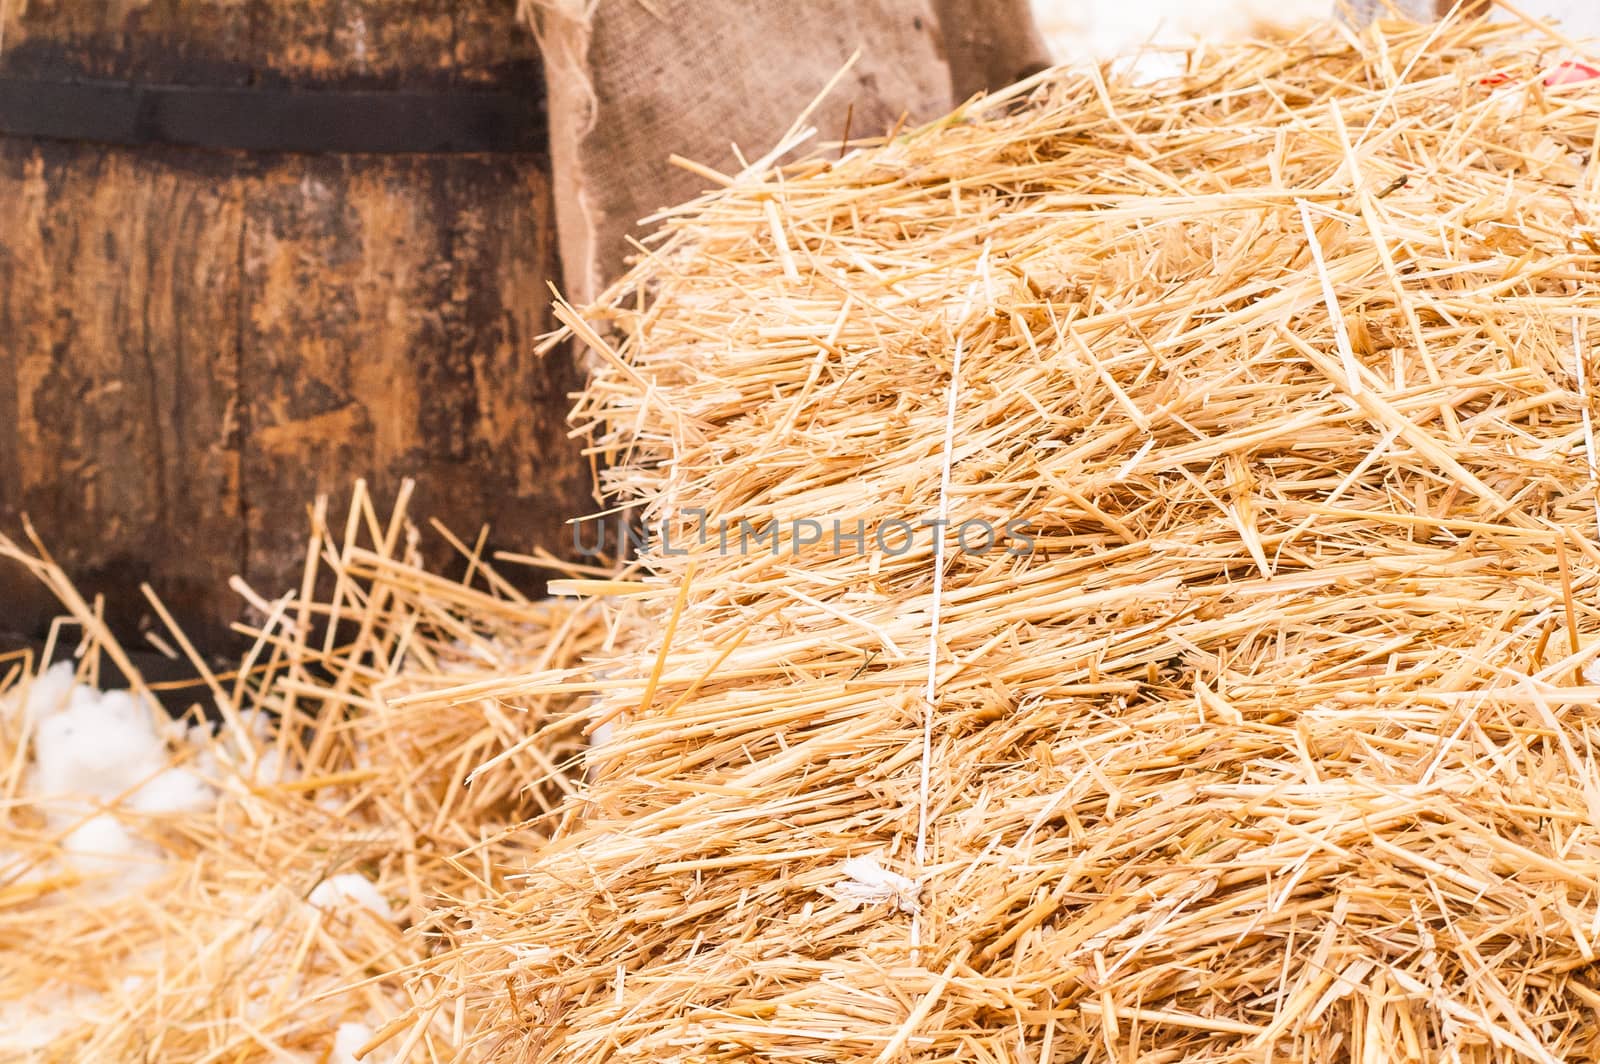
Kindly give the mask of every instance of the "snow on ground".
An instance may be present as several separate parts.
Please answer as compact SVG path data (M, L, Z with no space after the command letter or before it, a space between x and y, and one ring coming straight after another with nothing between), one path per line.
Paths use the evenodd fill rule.
M0 1002L0 1059L14 1061L41 1059L28 1055L39 1051L76 1026L93 1019L105 1005L99 996L64 986L40 987L26 999Z
M64 866L90 882L96 891L109 898L144 884L161 872L163 853L129 829L128 816L205 811L215 803L215 792L194 770L171 766L171 740L182 740L182 727L169 722L157 706L138 700L129 691L100 691L75 683L73 664L63 661L0 702L0 715L10 734L25 737L33 758L20 798L43 817L49 829L59 835ZM9 860L0 852L0 870L10 879ZM43 874L45 870L34 868L20 874Z
M266 717L251 718L249 751L170 720L159 706L125 691L100 691L78 683L73 663L64 661L0 697L0 771L23 771L10 779L17 792L0 836L0 887L37 883L47 896L69 905L109 910L124 904L171 868L172 858L147 830L151 816L204 813L217 809L218 789L266 784L295 777L271 742ZM21 997L0 1001L0 1061L48 1061L50 1043L77 1027L103 1022L120 1013L127 995L143 992L145 976L128 976L121 988L103 992L73 985L70 978L43 982ZM356 872L329 876L301 900L285 892L288 903L318 908L334 930L362 919L396 922L395 910L371 880ZM241 926L254 930L207 946L228 951L242 944L251 956L274 947L276 895L263 895L260 909L240 913ZM373 1014L370 1023L346 1023L330 1034L334 1047L320 1056L284 1055L283 1060L315 1064L350 1064L383 1018ZM364 1064L387 1064L393 1055L386 1050L367 1057ZM53 853L37 844L40 838L57 841ZM11 850L5 843L11 831L22 844Z
M371 881L359 873L347 873L334 876L319 883L311 892L307 900L310 904L331 914L347 917L357 911L367 911L388 923L396 920L394 910Z
M51 862L0 846L0 888L20 883L47 882L67 873L64 885L78 879L77 900L106 907L159 877L166 866L166 854L134 829L140 818L167 813L202 812L215 806L216 793L201 775L187 767L171 767L174 745L185 741L184 728L169 721L160 708L125 691L101 691L76 683L73 663L63 661L0 699L0 733L32 755L13 806L42 822L44 832L59 839L59 857ZM100 995L62 984L41 986L25 999L0 1002L0 1058L15 1060L40 1049L74 1025L90 1019L107 1005Z
M9 724L32 738L33 767L26 788L28 798L70 810L118 803L148 813L200 811L214 802L214 794L193 772L167 767L171 759L170 741L185 739L183 726L169 720L155 703L140 701L128 690L101 691L75 683L73 662L60 662L0 704Z

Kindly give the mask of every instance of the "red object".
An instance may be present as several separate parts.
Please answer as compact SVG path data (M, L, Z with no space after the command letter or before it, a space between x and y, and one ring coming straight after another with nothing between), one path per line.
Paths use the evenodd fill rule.
M1600 77L1600 70L1588 64L1574 61L1564 61L1556 66L1553 71L1543 78L1543 84L1548 87L1578 83ZM1510 75L1497 72L1480 80L1480 85L1491 86L1499 86L1511 81Z
M1544 78L1544 85L1549 86L1571 84L1585 81L1600 77L1600 70L1587 64L1579 62L1563 62L1556 67L1554 71Z

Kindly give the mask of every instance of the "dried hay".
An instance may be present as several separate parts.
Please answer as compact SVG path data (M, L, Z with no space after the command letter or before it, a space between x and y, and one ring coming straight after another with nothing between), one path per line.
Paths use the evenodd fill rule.
M772 172L757 167L670 219L672 234L603 305L564 318L600 361L578 413L611 466L608 486L658 534L638 582L572 581L566 589L643 610L654 622L599 671L520 677L469 692L594 693L587 720L616 727L599 773L500 898L463 908L454 950L429 968L478 1024L466 1040L496 1060L1567 1060L1599 1058L1600 688L1582 677L1599 644L1600 534L1585 379L1600 326L1596 83L1544 84L1570 51L1512 28L1388 26L1359 41L1338 31L1192 55L1186 76L1154 84L1083 71L1036 79L885 144ZM1032 552L962 550L954 527L1027 520ZM880 545L875 529L948 518L944 534L891 532ZM865 547L832 536L866 527Z
M671 235L600 307L562 313L601 366L579 409L620 501L661 530L638 572L568 580L569 602L524 603L479 563L463 586L412 565L409 527L358 495L342 537L318 516L303 589L263 608L256 652L232 675L210 677L220 736L200 749L221 796L213 812L132 823L180 863L109 908L57 866L58 839L22 795L29 736L5 734L3 848L34 863L0 883L1 1001L62 982L91 997L99 1018L63 1033L40 1060L328 1061L341 1023L374 1029L369 1059L443 1060L1600 1060L1600 779L1595 762L1600 534L1589 398L1596 335L1598 91L1543 81L1571 52L1506 29L1460 25L1320 35L1192 55L1185 77L1147 86L1107 71L1056 74L972 104L942 123L776 173L761 164L669 219ZM313 903L331 876L354 870L400 904L399 918ZM46 557L4 544L62 592L95 652L117 653ZM1004 534L989 552L966 549L952 528L975 520ZM581 766L580 731L610 737Z
M504 889L501 872L541 839L534 821L574 789L580 734L560 726L564 700L544 695L431 703L428 690L563 662L595 651L605 636L599 611L580 603L528 602L468 548L468 579L454 583L429 575L416 564L416 531L404 519L404 499L385 522L359 487L343 532L326 528L326 507L317 507L302 592L268 603L243 588L263 609L255 648L233 675L207 675L217 732L172 735L173 762L193 767L217 790L215 809L149 816L109 803L105 809L141 841L145 870L111 858L84 866L63 854L62 840L73 828L26 786L29 736L26 715L0 714L5 806L0 825L0 1016L0 1057L44 1061L328 1061L338 1039L358 1045L387 1023L407 1028L409 1042L371 1059L450 1059L461 1040L461 1018L449 1013L421 1026L410 1020L406 973L430 952L432 917ZM126 659L48 556L0 537L0 555L29 566L61 595L86 636L80 676L91 681L99 654ZM33 663L5 662L12 696L25 695ZM539 747L524 741L530 722L550 724ZM26 1025L44 1025L30 1049Z

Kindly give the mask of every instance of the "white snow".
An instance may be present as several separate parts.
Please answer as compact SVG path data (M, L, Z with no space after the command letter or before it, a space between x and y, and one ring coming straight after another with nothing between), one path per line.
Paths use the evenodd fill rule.
M62 833L61 851L65 866L83 877L98 897L113 897L145 885L161 873L163 856L159 848L137 836L126 816L205 811L215 803L215 793L193 770L170 766L173 754L166 732L181 736L181 728L169 725L159 708L121 690L103 692L76 683L73 663L62 661L34 678L24 689L0 700L0 710L12 732L28 738L32 761L20 798L45 815L49 828ZM28 875L44 876L49 869L35 867Z
M878 905L892 903L902 911L915 914L919 909L917 883L904 875L885 868L873 857L848 858L839 869L844 878L833 886L833 894L857 908L863 905Z
M355 1053L374 1036L375 1030L369 1023L344 1022L337 1029L331 1054L326 1064L392 1064L395 1048L393 1042L383 1048L376 1049L363 1058L358 1058Z
M93 807L122 800L142 813L193 811L210 803L211 791L192 771L166 768L172 758L160 710L123 690L101 692L75 683L72 663L63 661L34 679L25 692L3 700L3 711L13 725L31 731L33 770L27 782L27 798L42 804L55 816L71 815L61 804L73 800Z
M158 848L136 837L114 815L102 814L88 819L68 833L62 841L62 849L73 869L103 890L118 894L145 884L157 877L161 871L162 855Z
M21 1000L0 1001L0 1059L18 1060L41 1059L25 1055L40 1051L83 1020L84 1004L83 995L64 988L42 987Z
M195 773L180 767L166 769L151 778L132 795L127 805L138 812L151 814L168 813L198 813L214 807L217 793Z
M16 726L29 725L41 717L64 709L74 689L74 671L69 663L63 662L34 677L23 692L14 694L0 701L0 710L9 722Z
M346 873L334 876L317 884L308 896L308 903L333 915L346 915L356 910L366 910L392 924L396 919L393 909L371 881L359 873Z
M35 718L34 744L35 772L29 790L40 797L75 796L113 800L163 771L169 756L164 739L155 733L150 710L124 691L100 692L81 686L73 688L65 708ZM64 670L70 678L70 666L58 665L49 671Z
M268 786L285 782L293 778L294 774L287 764L279 748L273 746L263 750L258 757L253 768L245 771L246 776L257 786Z
M358 1064L357 1053L363 1045L373 1037L374 1031L363 1023L341 1023L337 1030L329 1064Z

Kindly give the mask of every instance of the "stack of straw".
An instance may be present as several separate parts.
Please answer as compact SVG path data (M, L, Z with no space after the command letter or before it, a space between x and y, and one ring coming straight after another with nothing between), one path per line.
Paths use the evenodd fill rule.
M198 752L220 794L209 812L126 820L174 861L162 879L107 906L56 861L60 831L26 800L27 734L1 734L8 878L0 887L0 1004L45 984L92 998L96 1016L50 1043L41 1060L345 1061L354 1029L376 1060L1558 1060L1600 1058L1600 685L1589 682L1600 646L1600 515L1590 403L1600 275L1600 92L1560 38L1461 23L1317 35L1190 56L1186 76L1150 85L1103 70L1060 72L971 104L941 123L780 170L760 163L669 219L669 235L600 306L563 315L598 367L579 409L622 507L655 536L636 571L567 580L568 602L522 602L466 543L469 581L450 584L415 566L409 527L358 494L342 536L318 516L302 589L260 607L256 648L233 675L206 675L221 734ZM97 618L40 553L0 544L59 588L93 645L114 654ZM399 913L327 904L338 874L362 875Z
M470 696L592 693L587 726L615 729L590 782L500 897L462 910L423 1016L464 1000L471 1046L495 1060L1568 1060L1600 1057L1600 688L1584 678L1600 646L1600 535L1589 399L1600 320L1600 90L1556 38L1459 22L1196 53L1183 77L1148 85L1094 70L1045 75L884 143L780 170L756 167L671 219L672 234L604 304L564 318L598 365L578 412L612 467L608 485L654 536L641 579L566 585L650 624L602 664L468 688Z

